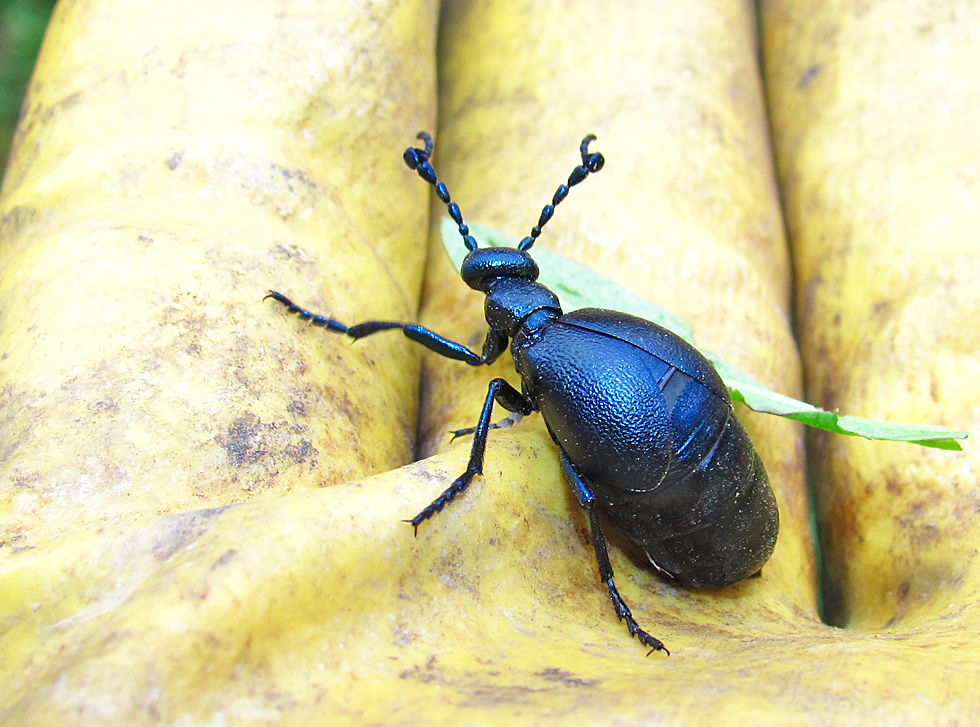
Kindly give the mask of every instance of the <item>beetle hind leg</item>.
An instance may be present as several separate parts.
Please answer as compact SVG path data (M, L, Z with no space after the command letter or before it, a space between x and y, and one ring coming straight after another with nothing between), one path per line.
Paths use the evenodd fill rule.
M630 610L620 595L614 581L614 574L609 558L605 539L601 529L598 514L598 507L594 495L564 451L560 452L560 461L563 474L581 507L588 512L592 542L599 568L600 578L606 585L618 619L625 622L631 636L636 637L641 644L650 648L648 655L656 651L664 651L669 657L670 653L659 639L652 636L640 627L633 617Z

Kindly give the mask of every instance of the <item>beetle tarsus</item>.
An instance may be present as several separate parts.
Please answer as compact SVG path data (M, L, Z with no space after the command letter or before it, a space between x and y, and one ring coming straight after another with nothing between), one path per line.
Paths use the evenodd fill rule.
M476 475L483 473L472 471L468 468L466 472L455 480L444 492L412 519L402 521L409 523L413 526L416 538L420 524L429 519L442 510L469 487Z
M272 298L286 307L288 313L295 314L302 320L309 322L312 326L324 328L333 332L347 334L349 329L346 325L322 315L316 314L300 307L284 295L276 291L269 290L262 300Z
M640 627L632 616L631 612L619 594L612 577L605 582L617 616L620 620L625 622L631 636L636 637L642 645L650 648L648 656L656 651L664 651L669 657L670 653L659 639L652 636Z

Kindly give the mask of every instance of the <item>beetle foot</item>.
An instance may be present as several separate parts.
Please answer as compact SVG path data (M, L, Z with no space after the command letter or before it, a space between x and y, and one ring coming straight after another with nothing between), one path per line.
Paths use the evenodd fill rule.
M476 475L481 473L474 470L467 469L467 471L453 482L444 492L412 519L403 521L412 525L416 537L421 523L431 518L467 489Z
M663 651L668 656L670 656L670 652L661 641L641 630L639 634L639 641L645 646L650 647L650 651L648 651L647 656L648 656L657 651Z
M631 636L635 636L642 645L651 648L647 656L657 651L664 651L668 657L671 653L660 640L645 632L632 618L627 612L627 625L630 632Z
M647 655L648 656L656 651L663 651L669 656L670 652L659 639L652 636L640 627L632 616L631 612L616 589L613 579L609 578L606 582L610 597L619 620L625 621L631 636L636 637L642 645L651 648Z

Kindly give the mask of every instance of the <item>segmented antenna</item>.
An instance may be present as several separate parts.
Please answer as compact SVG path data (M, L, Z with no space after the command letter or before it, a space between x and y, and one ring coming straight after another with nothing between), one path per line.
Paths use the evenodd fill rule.
M434 168L429 161L434 147L432 138L427 132L421 131L416 137L424 142L424 149L409 147L404 153L403 158L409 168L415 170L422 179L433 186L439 199L447 206L450 216L456 224L467 250L472 251L478 248L476 240L469 232L469 228L464 222L459 206L453 201L445 184L438 181ZM518 249L524 251L530 249L541 233L543 227L553 216L555 209L568 195L570 188L580 183L591 173L597 172L604 167L604 158L601 153L590 153L587 146L598 137L590 133L581 141L580 150L582 164L575 167L568 178L567 183L559 186L550 203L544 207L537 223L532 229L530 235L520 242Z
M594 134L589 134L581 141L580 150L582 164L575 167L569 176L566 184L560 185L553 197L552 202L544 207L537 223L532 229L530 236L524 238L518 246L519 250L525 251L531 248L536 240L540 236L543 226L552 218L556 206L566 198L571 187L580 183L591 173L599 172L604 165L604 157L598 152L589 154L588 149L589 144L597 138Z
M471 251L475 250L478 246L475 238L469 234L468 226L464 223L459 206L452 200L446 185L438 180L434 169L429 161L433 150L433 139L425 130L418 133L417 138L424 142L425 148L421 149L410 147L404 153L403 158L409 168L415 170L422 179L433 186L439 199L447 206L450 216L457 225L460 234L467 249Z

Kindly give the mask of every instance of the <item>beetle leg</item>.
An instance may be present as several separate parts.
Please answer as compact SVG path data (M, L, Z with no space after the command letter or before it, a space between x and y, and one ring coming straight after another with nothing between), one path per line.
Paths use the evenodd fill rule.
M523 419L524 415L518 411L511 413L506 417L489 425L489 429L495 429L508 428L518 423ZM451 442L460 437L471 434L477 429L473 427L450 431L453 436Z
M275 291L269 291L265 297L274 299L285 306L288 312L297 314L300 319L333 332L344 334L356 340L385 330L400 329L407 338L442 356L467 363L474 366L493 363L506 348L508 339L503 334L490 330L484 343L482 353L478 355L465 346L444 337L425 327L413 324L383 321L369 321L351 326L301 308L284 295Z
M606 585L617 616L621 621L625 621L631 636L637 637L641 644L650 648L650 653L661 650L670 653L661 641L650 635L637 624L615 585L613 570L609 558L605 539L602 533L598 516L598 506L594 495L564 451L560 451L560 461L563 474L581 507L587 511L589 518L592 541L599 568L600 578Z
M516 411L526 415L533 411L531 401L502 378L495 378L490 383L481 414L476 427L469 461L465 472L452 483L443 493L411 520L406 521L412 524L416 533L420 524L440 511L468 488L475 476L483 473L483 463L488 433L491 427L490 420L494 401L510 411Z

